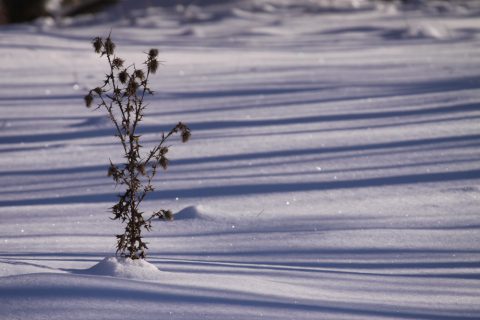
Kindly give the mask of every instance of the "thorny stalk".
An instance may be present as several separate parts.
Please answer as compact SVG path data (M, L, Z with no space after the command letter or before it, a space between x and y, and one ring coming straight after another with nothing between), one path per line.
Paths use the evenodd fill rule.
M124 233L117 236L117 254L134 259L142 259L146 258L147 243L143 241L142 234L143 229L150 231L152 227L151 223L154 218L169 220L173 219L172 211L162 209L152 213L146 218L139 208L141 203L149 193L154 191L153 180L158 171L159 166L166 170L169 162L167 155L169 148L166 144L167 140L176 133L180 133L182 142L187 142L191 135L189 127L180 122L166 134L162 132L162 137L156 146L142 157L141 135L137 133L138 125L142 121L147 105L143 102L146 94L152 95L153 91L149 87L149 79L151 75L156 73L159 63L157 59L158 49L150 49L145 60L146 72L131 65L124 68L124 60L115 54L116 46L109 35L106 39L96 37L92 43L95 50L101 57L105 56L108 62L109 69L102 86L91 89L84 99L87 107L91 107L95 97L99 99L96 109L104 108L115 127L117 136L123 148L125 163L116 166L111 160L108 172L116 184L125 185L125 191L118 195L119 200L111 209L113 216L112 220L120 220L126 224Z

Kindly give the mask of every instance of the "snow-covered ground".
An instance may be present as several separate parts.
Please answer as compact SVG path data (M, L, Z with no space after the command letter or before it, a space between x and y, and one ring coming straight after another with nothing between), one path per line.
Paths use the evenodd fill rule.
M103 14L55 21L49 18L30 24L0 27L0 319L452 319L479 319L480 312L480 5L475 1L453 2L430 1L428 5L399 10L397 6L359 1L244 1L209 7L144 8L144 2L127 1ZM108 218L117 191L106 173L109 159L121 161L121 151L114 138L111 125L102 112L85 109L82 99L87 90L98 85L107 69L104 61L94 54L90 42L94 36L106 36L111 30L119 55L128 61L140 63L149 47L159 48L163 67L152 80L153 95L143 126L145 145L154 144L163 131L182 120L192 127L192 142L171 146L171 167L157 178L158 191L146 202L145 211L168 207L177 213L175 222L156 222L147 237L150 249L148 263L115 260L115 236L123 227Z

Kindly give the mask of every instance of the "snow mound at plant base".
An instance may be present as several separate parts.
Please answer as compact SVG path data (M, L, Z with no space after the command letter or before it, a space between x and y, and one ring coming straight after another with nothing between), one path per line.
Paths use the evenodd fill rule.
M122 278L146 280L154 280L159 278L162 274L158 268L152 264L142 259L133 260L128 258L107 257L86 271L85 274L109 276Z
M211 220L206 213L205 214L206 210L202 205L199 205L195 206L190 206L185 208L174 214L174 220L181 220L200 219Z

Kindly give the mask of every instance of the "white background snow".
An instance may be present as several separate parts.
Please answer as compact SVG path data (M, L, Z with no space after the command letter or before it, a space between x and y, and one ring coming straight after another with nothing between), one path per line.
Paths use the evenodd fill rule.
M480 318L480 18L480 4L475 1L434 1L409 7L360 1L243 1L212 6L147 7L144 2L126 1L102 14L59 20L46 18L27 24L0 27L0 319L460 319ZM144 206L145 211L168 207L177 213L175 222L154 222L154 230L146 236L150 247L148 263L123 264L114 259L115 235L123 229L108 213L118 191L106 175L109 158L121 162L121 151L105 114L84 108L82 97L101 82L106 71L106 62L94 55L90 42L94 36L107 36L111 30L120 57L140 65L147 49L158 47L163 65L151 84L155 92L142 128L146 146L154 145L163 131L182 120L191 126L193 137L188 144L175 143L171 149L171 167L156 179L157 191Z

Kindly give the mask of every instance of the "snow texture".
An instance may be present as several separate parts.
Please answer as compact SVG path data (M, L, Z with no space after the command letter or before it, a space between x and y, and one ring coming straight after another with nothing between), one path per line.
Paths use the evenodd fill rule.
M72 18L43 18L29 24L1 26L0 32L0 319L279 319L478 319L480 312L480 5L478 1L412 1L404 5L399 2L261 0L176 2L126 0L104 12ZM93 53L90 42L96 36L106 36L111 31L120 57L139 66L149 48L158 48L163 65L150 84L156 95L151 97L141 133L147 149L180 120L190 125L193 136L189 143L172 142L169 170L161 172L155 181L156 191L146 200L143 212L172 209L175 221L153 221L153 231L146 236L150 252L146 262L115 258L115 236L124 230L108 211L119 192L106 175L109 161L122 162L122 153L106 115L85 108L82 100L88 89L98 86L107 69L104 60Z
M140 259L133 260L129 258L108 257L104 259L97 264L85 271L84 273L94 275L99 275L123 278L137 279L142 280L153 280L157 279L162 275L159 269L147 261Z

